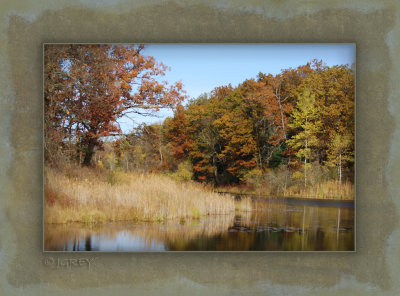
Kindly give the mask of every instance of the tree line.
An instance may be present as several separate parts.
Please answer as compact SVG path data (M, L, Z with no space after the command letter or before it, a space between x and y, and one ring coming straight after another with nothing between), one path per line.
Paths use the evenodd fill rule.
M269 170L282 169L301 180L306 185L311 183L309 179L315 169L320 170L319 177L324 174L329 178L342 182L345 178L353 182L354 162L354 70L348 66L338 66L328 67L321 61L314 61L298 68L284 70L276 76L259 73L256 79L248 79L236 87L229 85L215 88L212 92L191 100L185 106L177 105L173 118L167 118L161 125L141 125L129 135L118 140L115 147L118 155L131 158L133 163L138 163L138 154L143 156L141 161L149 161L143 167L165 171L176 171L180 165L188 170L192 179L219 185L223 184L242 183L255 174L264 174Z
M229 85L217 87L212 91L184 103L185 95L180 82L171 86L156 79L164 74L168 67L142 54L144 46L78 46L70 45L63 48L48 46L45 57L45 156L47 162L55 164L61 158L87 165L105 166L109 168L121 167L126 170L155 171L179 175L179 177L218 185L248 183L271 172L281 172L285 179L296 179L306 185L311 184L319 178L354 181L354 69L349 65L327 66L321 61L315 60L305 65L283 70L277 75L259 73L256 78L246 80L235 87ZM173 108L174 115L158 124L136 126L128 135L121 135L117 120L129 112L148 115L161 108ZM105 143L101 140L110 135L119 135L117 140Z

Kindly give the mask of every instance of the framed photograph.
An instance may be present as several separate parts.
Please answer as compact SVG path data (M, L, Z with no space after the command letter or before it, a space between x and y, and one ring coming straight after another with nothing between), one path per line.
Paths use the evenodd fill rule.
M0 295L386 295L400 295L399 270L400 149L399 58L400 46L399 1L296 1L218 1L38 1L34 5L6 0L2 4L0 44L0 219Z
M45 43L43 47L44 145L44 168L43 233L44 251L150 252L182 251L355 251L355 43L197 44Z

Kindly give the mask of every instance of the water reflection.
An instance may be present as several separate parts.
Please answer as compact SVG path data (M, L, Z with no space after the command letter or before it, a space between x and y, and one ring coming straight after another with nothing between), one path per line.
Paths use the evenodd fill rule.
M58 225L45 225L45 250L50 251L194 251L281 251L349 251L354 250L354 209L348 203L338 206L316 205L281 202L256 202L253 211L223 215L203 217L199 220L175 221L169 221L165 223L113 223L101 225L87 226L80 224Z

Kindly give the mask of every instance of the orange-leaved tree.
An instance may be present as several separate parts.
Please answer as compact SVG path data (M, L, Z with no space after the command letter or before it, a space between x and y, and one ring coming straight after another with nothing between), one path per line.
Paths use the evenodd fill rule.
M170 86L166 81L161 82L159 78L164 75L168 67L156 61L153 57L143 55L144 45L74 44L69 45L49 44L44 47L44 87L46 156L49 161L54 148L65 146L67 142L70 149L72 142L78 142L85 152L83 164L90 165L95 146L100 146L102 137L119 134L121 130L117 123L117 119L129 113L148 115L162 108L172 108L185 98L180 81Z

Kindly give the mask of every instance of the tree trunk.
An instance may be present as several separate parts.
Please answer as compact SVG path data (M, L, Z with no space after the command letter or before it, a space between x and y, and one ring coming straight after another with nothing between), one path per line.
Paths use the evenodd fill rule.
M307 170L306 166L307 162L306 163L306 158L305 156L304 163L304 185L306 188L307 180Z
M215 187L217 187L220 183L218 173L218 166L214 155L213 159L212 164L213 162L214 170L214 175Z
M276 99L277 99L279 107L281 120L283 136L286 141L287 138L285 128L284 118L283 114L282 101L280 93L281 85L279 85L279 95L278 93L278 89L275 89L275 93L274 94Z
M308 121L308 117L306 117L305 128L305 147L304 158L305 156L304 163L304 185L306 188L307 180L307 167L306 169L307 160L308 138L307 127Z
M283 114L282 106L280 98L278 100L280 112L281 120L282 128L283 136L285 140L287 139L286 135L285 126Z
M305 153L304 166L304 185L306 188L307 180L307 154L308 142L306 137L305 146L305 151L304 155Z
M287 166L285 174L285 178L284 189L284 195L286 195L287 187L288 180L290 172L288 166Z
M158 148L160 157L160 161L159 165L161 168L163 164L163 160L162 145L163 140L162 135L163 137L162 132L162 130L157 130L159 131L155 131L157 132L158 142Z
M215 185L218 186L220 182L219 183L218 170L216 166L214 169L214 173Z
M72 130L71 130L72 128L70 123L68 130L69 132L68 138L68 142L69 158L69 163L71 163L72 157L73 159L72 146Z
M342 180L342 159L341 154L340 152L339 159L339 183L341 186Z
M94 153L94 149L96 145L95 141L91 140L93 141L90 141L87 147L87 151L86 151L83 163L84 166L90 166L91 164L91 160Z

